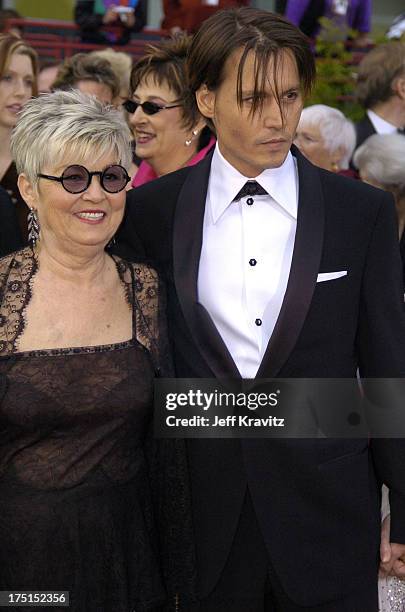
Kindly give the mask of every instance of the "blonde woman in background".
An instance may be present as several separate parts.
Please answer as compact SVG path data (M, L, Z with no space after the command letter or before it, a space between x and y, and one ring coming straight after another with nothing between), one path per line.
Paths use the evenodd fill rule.
M119 91L112 101L112 104L118 108L130 97L130 78L132 67L132 58L128 53L114 51L111 47L100 51L95 51L89 54L90 57L95 57L108 61L119 82ZM129 173L131 177L135 176L141 160L137 158L134 151L135 147L134 141L132 141L132 161ZM125 116L129 124L129 114L125 111ZM127 189L131 189L131 183L129 183Z
M119 92L112 101L113 104L118 107L129 97L130 85L130 78L132 67L132 58L128 53L114 51L112 48L108 48L98 51L90 52L89 57L94 57L103 59L108 61L119 82Z
M28 241L28 228L27 221L28 209L24 201L21 197L17 185L17 173L10 147L10 141L12 130L15 126L20 113L29 99L37 94L37 81L38 65L36 52L20 38L7 34L0 34L0 168L0 185L8 192L16 209L18 221L18 232L20 236L21 246Z

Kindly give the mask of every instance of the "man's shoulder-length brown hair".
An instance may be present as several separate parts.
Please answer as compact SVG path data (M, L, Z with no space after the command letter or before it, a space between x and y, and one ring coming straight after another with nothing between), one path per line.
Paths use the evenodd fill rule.
M315 78L315 63L309 40L299 29L283 18L269 11L246 7L238 9L228 9L218 12L204 22L193 39L188 56L187 71L190 94L189 104L195 104L195 92L204 84L211 90L216 90L221 84L224 77L224 65L233 52L239 49L243 50L238 67L237 90L238 105L242 105L242 82L244 66L249 52L255 52L255 88L253 94L252 112L262 105L268 73L267 69L271 58L274 74L278 71L282 52L289 51L294 58L297 66L302 91L305 96L311 91ZM278 92L274 92L278 99Z

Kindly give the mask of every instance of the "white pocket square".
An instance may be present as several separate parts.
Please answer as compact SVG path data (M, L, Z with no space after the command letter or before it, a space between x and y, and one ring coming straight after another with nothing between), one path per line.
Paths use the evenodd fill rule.
M319 273L317 277L317 282L322 282L337 279L347 275L347 271L339 271L335 272Z

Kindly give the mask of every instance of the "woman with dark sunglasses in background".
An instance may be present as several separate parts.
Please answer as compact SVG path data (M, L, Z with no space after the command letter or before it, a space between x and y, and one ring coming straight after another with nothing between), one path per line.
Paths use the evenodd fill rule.
M136 187L163 175L199 161L211 150L215 142L215 138L202 117L196 113L193 106L187 103L188 92L186 74L186 57L191 39L183 35L155 45L149 45L145 54L135 65L131 74L131 85L132 99L123 104L129 115L129 121L135 140L135 153L142 161L132 181L132 186Z
M49 600L26 596L26 604L42 602L62 609L67 603L72 612L128 612L132 610L154 611L165 600L152 509L148 465L160 455L156 452L145 456L152 411L153 381L157 371L167 375L169 360L166 342L161 287L156 271L144 263L130 263L105 251L123 218L130 160L130 133L121 112L77 91L58 91L27 102L13 134L11 146L19 175L18 186L30 210L29 221L31 245L0 260L0 417L2 424L0 455L0 591L29 590L55 592ZM164 465L155 464L163 500L166 487L171 496L177 472L170 463L171 472L166 478ZM172 531L176 521L164 510L155 513L166 518ZM61 591L70 593L70 602Z

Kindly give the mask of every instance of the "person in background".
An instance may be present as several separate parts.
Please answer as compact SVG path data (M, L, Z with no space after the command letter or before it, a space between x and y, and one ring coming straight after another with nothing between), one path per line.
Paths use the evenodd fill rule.
M58 62L54 60L50 61L41 62L39 67L38 82L38 93L50 93L53 89L53 85L57 76L57 74L61 66L62 65Z
M366 139L354 154L354 163L358 169L362 180L367 183L392 193L394 197L398 220L398 234L403 270L403 280L405 289L405 166L405 138L397 133L390 134L375 134ZM395 610L402 612L405 608L405 583L394 576L382 575L379 580L380 612L391 612ZM383 525L382 529L389 533L390 528L388 490L383 486L383 494L382 515Z
M319 18L325 17L331 20L342 33L343 38L346 38L349 28L356 31L355 45L360 46L366 46L370 43L369 34L371 27L371 0L288 0L285 12L285 17L300 28L309 38L315 39L318 35L320 31Z
M349 170L349 163L355 147L356 136L353 123L339 110L322 104L318 104L304 108L299 121L294 142L300 150L313 164L330 171L354 176L354 172Z
M358 69L357 82L355 93L356 98L366 111L365 117L356 124L356 150L371 134L390 134L399 131L403 133L405 126L405 43L399 42L391 42L376 46L361 61Z
M132 99L123 105L129 113L129 121L134 134L136 155L143 160L132 182L132 186L136 187L182 167L196 164L211 150L215 143L215 138L198 111L187 104L188 89L186 71L186 60L191 40L189 36L181 35L157 44L148 46L145 54L134 66L131 76Z
M118 108L122 108L122 104L130 97L130 76L132 68L132 57L127 53L115 51L112 47L98 51L91 52L89 55L93 57L108 61L115 75L119 79L120 89L118 95L112 100L112 104ZM133 158L129 172L132 178L138 169L141 160L135 156L134 149L134 140L131 144ZM125 118L129 124L128 113L124 111ZM131 185L129 182L127 189L131 189Z
M397 211L399 232L400 247L404 270L404 288L405 286L405 163L405 139L401 134L394 133L390 134L375 134L366 139L356 151L353 158L354 164L358 169L360 177L363 181L392 193L394 197Z
M109 45L124 45L128 43L132 34L141 31L144 27L146 23L147 7L147 0L78 0L75 5L74 16L75 23L80 27L82 42L89 43ZM99 30L104 26L114 26L118 29L119 33L111 32L103 32Z
M107 60L84 53L78 53L70 58L66 59L59 69L53 85L54 90L60 89L64 90L77 89L84 93L95 96L102 102L109 105L119 95L120 87L119 79L114 72L112 67Z
M98 51L90 52L89 56L103 59L108 61L114 73L118 78L120 87L118 95L112 101L115 106L120 106L123 102L129 98L130 92L130 77L132 66L132 59L129 54L122 52L118 52L113 49L109 48Z
M36 51L21 39L10 34L0 34L0 167L0 184L9 194L16 209L21 243L26 243L28 236L28 226L27 221L28 209L25 202L21 197L17 185L17 174L10 148L10 140L12 131L16 124L19 114L29 99L37 94L37 80L38 64Z
M12 19L22 19L21 15L14 9L0 9L0 33L5 32L6 28L6 24L7 20ZM7 31L8 34L12 34L18 37L22 37L23 33L23 27L14 25Z
M204 20L219 10L250 5L250 0L163 0L163 17L161 25L162 29L168 30L173 34L183 31L191 34L196 32Z

